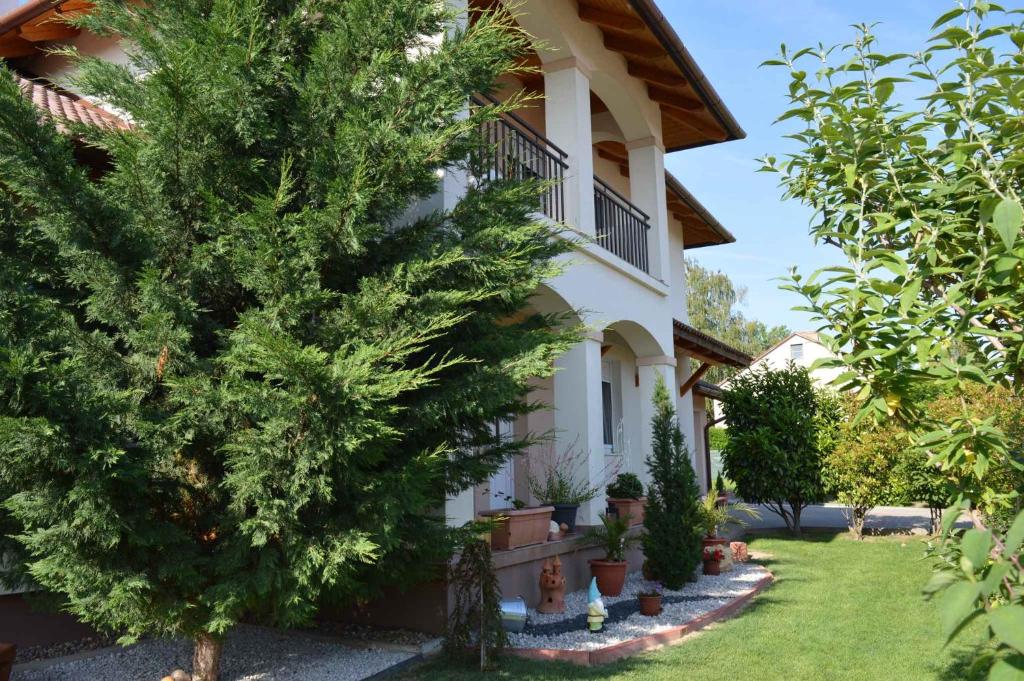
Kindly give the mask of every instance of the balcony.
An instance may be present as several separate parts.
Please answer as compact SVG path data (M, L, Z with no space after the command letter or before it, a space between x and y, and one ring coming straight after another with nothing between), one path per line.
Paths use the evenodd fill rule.
M597 241L601 246L645 273L649 273L649 265L648 232L650 228L650 217L634 205L600 178L594 177L595 222Z
M505 179L520 180L535 179L545 182L545 188L539 199L538 211L556 222L567 221L564 181L569 170L568 155L522 118L513 113L507 113L482 125L479 147L473 160L472 174L479 181ZM650 217L607 183L595 176L593 183L596 244L645 273L650 273L648 234L651 224ZM473 106L483 106L497 101L488 98L488 102L473 97Z
M474 173L478 179L507 179L518 180L537 179L548 184L540 199L539 212L558 222L565 221L565 198L563 182L568 167L567 154L541 134L526 121L511 112L496 120L485 123L482 127L481 143L475 163ZM474 98L473 103L478 106L483 106L484 102Z

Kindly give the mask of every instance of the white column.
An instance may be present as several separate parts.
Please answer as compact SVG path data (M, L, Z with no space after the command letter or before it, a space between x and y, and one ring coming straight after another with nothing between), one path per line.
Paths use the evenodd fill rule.
M651 275L667 283L670 279L670 254L668 234L668 217L664 158L666 153L660 143L652 137L626 143L629 154L630 184L630 197L632 202L650 217L651 225L648 235L648 244Z
M677 410L680 416L680 427L684 435L691 454L691 461L696 472L697 468L696 456L703 456L696 451L695 445L697 441L693 416L693 396L692 389L685 395L679 396L679 387L687 381L692 373L690 357L684 355L678 355L675 373L676 385L674 391Z
M586 470L577 472L593 484L603 483L602 476L605 466L605 458L603 436L603 421L601 359L602 334L593 334L561 356L555 361L556 371L554 378L554 399L556 446L561 450L570 446L587 453ZM581 507L578 522L585 525L599 525L599 515L606 507L605 496L602 491L599 496Z
M577 58L573 57L548 64L544 68L546 101L545 106L546 136L567 153L569 166L564 183L566 206L566 222L582 232L591 235L596 233L594 214L593 181L594 173L591 111L590 104L590 80L587 72Z
M663 378L671 401L673 394L678 394L678 386L675 382L675 369L676 361L673 357L661 356L637 358L637 364L639 376L639 396L640 402L641 436L638 475L646 486L650 481L649 472L643 462L652 452L652 421L656 412L653 400L658 377Z

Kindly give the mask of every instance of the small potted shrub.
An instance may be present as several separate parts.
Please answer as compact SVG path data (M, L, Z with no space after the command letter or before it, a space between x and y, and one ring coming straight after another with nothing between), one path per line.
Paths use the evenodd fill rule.
M619 517L629 516L633 525L643 524L645 500L643 485L637 476L631 473L622 473L606 488L607 500L610 507Z
M626 551L636 539L629 537L630 525L628 516L624 516L601 514L602 526L590 529L586 538L599 540L605 551L605 559L593 559L589 561L592 575L597 581L598 590L604 595L611 597L620 595L625 581L627 569Z
M578 509L583 504L597 497L605 480L593 485L589 484L583 475L578 475L582 470L585 474L588 458L586 453L571 446L561 453L556 455L552 449L542 460L533 462L540 468L538 475L531 471L528 477L528 482L531 493L541 504L555 508L550 519L560 525L565 524L569 533L575 532Z
M716 496L717 501L720 506L724 506L728 504L729 496L727 488L721 473L716 476L714 487L718 492Z
M528 507L522 501L515 500L512 508L487 511L479 514L492 520L490 544L494 550L508 550L530 545L543 543L547 541L550 530L551 517L554 510L553 506Z
M649 582L638 594L639 608L640 614L644 616L658 616L662 611L662 602L663 594L661 585L656 582Z
M747 523L737 515L745 515L755 519L760 517L759 512L746 504L722 502L718 487L717 480L700 503L699 509L702 527L705 534L703 541L705 547L716 545L725 546L729 539L718 537L718 530L730 524L743 526Z
M717 575L721 574L721 565L725 558L725 545L715 544L703 547L703 573L706 575Z

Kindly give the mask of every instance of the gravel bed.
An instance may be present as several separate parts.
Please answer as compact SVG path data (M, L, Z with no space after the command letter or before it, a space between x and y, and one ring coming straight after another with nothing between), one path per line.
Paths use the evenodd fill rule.
M308 629L309 633L354 641L363 641L371 643L384 643L403 646L419 647L437 637L425 633L408 630L383 628L359 624L328 622L320 622Z
M16 652L15 664L19 664L56 657L61 657L111 646L115 644L117 636L105 636L99 635L48 645L41 645L25 647L19 647Z
M542 615L531 609L529 623L522 634L510 634L510 644L516 648L545 648L569 650L595 650L676 627L709 612L750 591L757 582L769 573L756 563L736 564L733 570L718 576L701 575L699 579L677 591L665 590L663 600L663 611L659 616L649 617L640 615L636 595L648 585L639 573L629 574L621 596L603 598L610 615L605 622L605 630L598 634L590 634L586 629L587 590L581 590L566 595L566 613Z
M221 669L221 681L282 681L289 680L320 681L359 681L414 657L411 653L368 648L356 649L308 637L252 626L241 626L229 635L225 645ZM14 676L18 681L79 681L83 679L101 679L105 681L125 681L156 680L178 668L190 671L192 644L182 640L151 640L126 648L115 648L87 658L48 665L44 667L17 671Z

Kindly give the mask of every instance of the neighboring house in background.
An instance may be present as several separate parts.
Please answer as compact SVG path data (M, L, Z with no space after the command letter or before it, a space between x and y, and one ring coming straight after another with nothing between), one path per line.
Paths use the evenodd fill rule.
M826 387L844 371L840 368L811 368L816 360L831 358L839 359L839 355L835 354L822 343L817 333L804 331L793 333L771 348L763 352L755 358L748 368L741 371L726 381L722 382L721 387L725 390L737 376L766 366L772 369L783 369L791 361L798 366L808 368L811 379L817 387Z
M665 168L665 154L742 138L744 133L652 0L524 0L514 3L518 21L542 46L526 60L538 71L503 77L500 98L521 89L546 97L535 105L487 126L486 134L496 149L483 172L490 177L534 177L557 181L540 203L539 214L567 224L592 240L567 257L572 266L537 291L531 308L544 313L569 313L591 330L584 341L558 360L555 377L537 381L534 398L552 407L496 426L497 432L512 435L555 432L559 450L573 445L588 454L581 475L598 484L610 466L648 478L644 462L650 447L653 392L659 377L670 387L699 480L707 481L704 435L705 397L716 388L704 384L695 398L694 390L709 365L748 366L752 358L688 325L685 251L736 240ZM0 55L19 76L24 94L59 126L67 120L129 128L130 123L75 93L68 80L69 60L45 50L60 44L72 45L84 53L123 63L125 56L116 38L90 35L59 22L59 14L90 9L84 0L33 0L0 18ZM584 559L598 553L571 540L495 553L499 579L505 593L536 597L540 561L557 554L573 555L565 569L570 589L580 588L589 573ZM509 462L491 481L443 503L450 524L461 526L485 511L509 507L511 498L531 502L528 479L531 461L542 452L532 451ZM379 623L437 628L425 618L443 611L448 597L445 589L406 596L402 606L386 609ZM441 179L437 193L422 210L453 208L471 180L464 171L451 171ZM580 524L597 525L606 502L602 496L580 508ZM486 7L498 0L447 0L461 9ZM79 160L102 174L103 162L82 149Z

